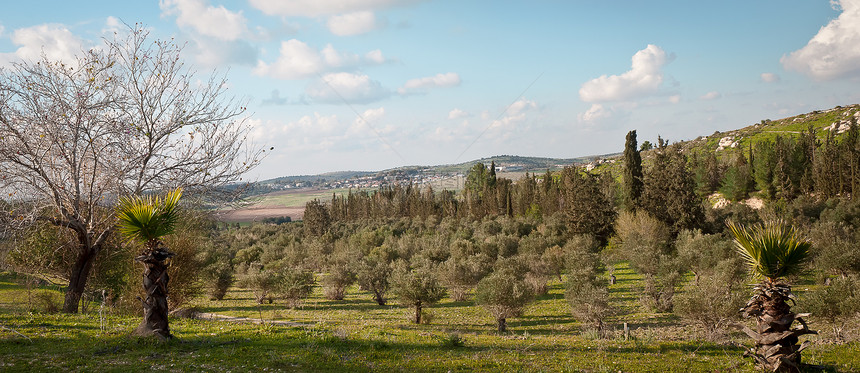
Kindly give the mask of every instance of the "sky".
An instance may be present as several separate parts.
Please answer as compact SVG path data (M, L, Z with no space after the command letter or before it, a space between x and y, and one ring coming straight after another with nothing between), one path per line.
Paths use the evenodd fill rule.
M655 141L658 135L673 142L821 109L860 102L860 0L646 1L576 0L485 1L481 0L254 0L42 1L5 2L0 19L0 66L45 55L62 60L96 45L127 24L141 23L156 38L174 38L184 45L183 58L203 77L213 73L226 74L231 94L247 103L247 124L253 127L250 140L258 147L274 148L248 178L258 179L346 170L374 171L402 166L458 163L499 154L562 158L621 152L626 132L637 129L639 141Z

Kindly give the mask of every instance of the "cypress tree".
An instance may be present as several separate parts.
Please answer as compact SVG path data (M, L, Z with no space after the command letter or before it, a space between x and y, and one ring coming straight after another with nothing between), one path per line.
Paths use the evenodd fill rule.
M626 210L631 211L635 210L641 207L641 197L643 190L643 177L640 152L637 148L636 130L632 130L626 135L626 139L624 153L624 164L623 185L624 205Z

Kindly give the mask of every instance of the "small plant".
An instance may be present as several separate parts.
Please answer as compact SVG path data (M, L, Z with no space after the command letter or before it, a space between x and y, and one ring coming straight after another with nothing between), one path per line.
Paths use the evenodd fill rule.
M446 336L440 337L440 343L441 347L446 348L460 348L465 346L466 341L460 333L454 332L450 332Z

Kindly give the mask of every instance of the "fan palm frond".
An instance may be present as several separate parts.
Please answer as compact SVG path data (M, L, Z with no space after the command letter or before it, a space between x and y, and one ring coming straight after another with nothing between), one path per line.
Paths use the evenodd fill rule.
M796 230L781 221L771 221L748 228L744 227L733 222L728 223L729 228L735 236L735 247L749 266L753 274L767 278L772 281L780 278L799 273L804 265L810 258L811 243L804 239L800 238Z
M121 235L127 240L135 240L145 244L152 244L162 237L172 233L179 218L177 208L182 192L180 188L167 193L163 198L156 196L148 196L144 197L138 196L120 198L116 208L119 221L118 227Z

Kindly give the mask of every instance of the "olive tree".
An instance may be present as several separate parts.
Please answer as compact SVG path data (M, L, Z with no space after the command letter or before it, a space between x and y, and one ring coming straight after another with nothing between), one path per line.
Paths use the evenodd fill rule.
M19 61L0 71L0 190L3 225L16 229L39 220L74 231L78 244L70 248L75 259L68 264L67 287L63 312L76 312L94 262L115 228L116 218L111 207L116 198L182 187L189 193L235 181L262 159L262 150L252 148L247 141L250 127L241 104L226 95L226 80L220 76L199 77L183 63L182 47L170 40L151 40L144 27L136 26L105 41L104 47L81 52L74 61L56 61L44 56L39 61Z

